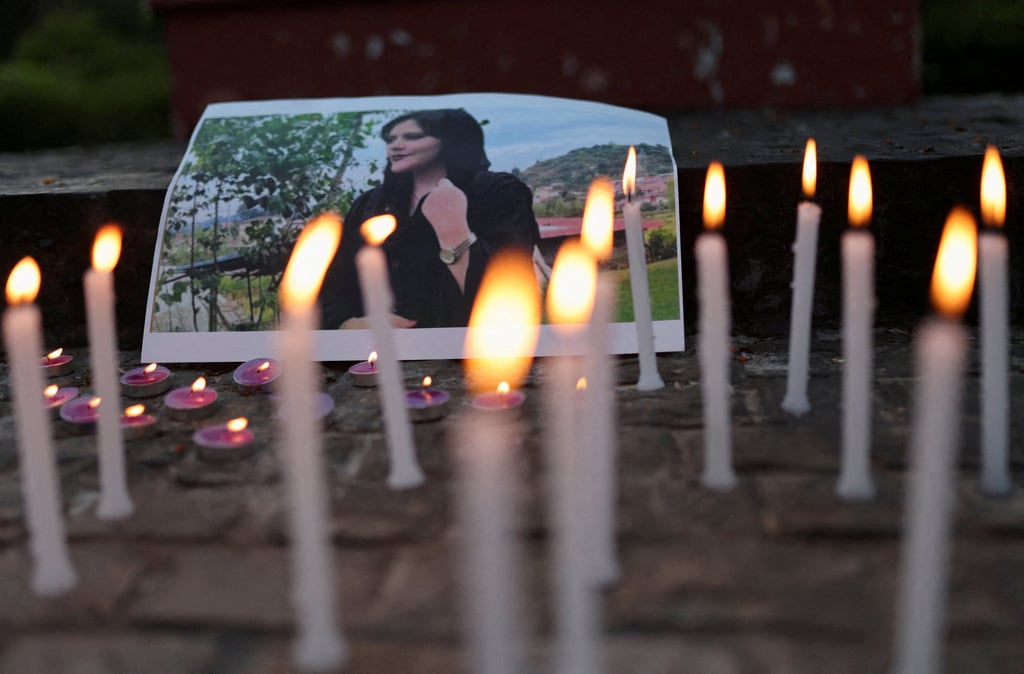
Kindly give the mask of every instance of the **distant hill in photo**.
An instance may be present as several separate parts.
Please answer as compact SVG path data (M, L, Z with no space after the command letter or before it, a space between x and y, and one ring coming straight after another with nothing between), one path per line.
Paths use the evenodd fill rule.
M593 178L598 175L604 175L614 180L621 180L629 146L609 143L576 149L558 157L540 161L519 172L519 177L532 187L559 184L568 192L586 192ZM638 176L673 173L673 163L670 150L662 145L639 144L635 146L638 157Z

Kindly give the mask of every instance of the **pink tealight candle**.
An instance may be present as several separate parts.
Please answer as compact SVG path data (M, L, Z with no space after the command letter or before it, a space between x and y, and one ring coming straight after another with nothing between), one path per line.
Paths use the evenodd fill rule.
M516 390L511 390L507 382L501 382L495 392L479 394L472 399L471 404L475 409L487 412L518 412L526 397L523 392Z
M90 432L95 429L95 425L100 417L101 398L95 396L75 398L60 408L59 416L80 432Z
M422 389L407 391L405 395L405 401L411 420L415 422L427 422L437 420L445 416L448 411L448 403L450 396L447 391L440 389L431 389L432 378L428 376L423 379Z
M200 457L206 460L215 461L235 460L246 456L255 437L253 431L248 428L248 420L244 417L238 417L223 424L199 429L192 436L193 442L198 446Z
M136 404L125 409L119 421L122 431L123 438L129 441L142 439L150 436L155 432L157 418L151 414L147 414L145 406L141 404Z
M171 373L169 369L156 363L151 363L143 367L134 368L126 372L119 378L122 394L128 397L137 398L153 397L162 394L170 388L171 382Z
M40 366L45 376L51 378L65 375L70 373L73 369L73 356L67 354L63 354L63 348L58 348L40 359Z
M172 390L164 399L165 404L171 417L180 420L195 420L207 418L215 412L218 395L215 391L206 387L206 377L198 377L190 387L183 387Z
M234 371L233 378L239 392L246 394L272 391L275 380L280 376L281 368L279 361L268 358L257 358L243 363Z
M314 419L320 421L326 419L334 409L335 405L334 399L328 394L323 392L319 392L315 394L312 407ZM269 397L276 402L281 403L281 397L273 395ZM278 415L283 418L285 413L283 406L278 409Z
M59 387L55 384L44 388L44 400L45 406L52 418L56 418L64 405L78 396L79 390L75 387Z
M349 368L349 372L353 378L353 382L356 386L365 387L373 387L377 386L377 378L378 370L376 364L377 356L377 352L373 350L370 354L367 361L361 362L354 365Z

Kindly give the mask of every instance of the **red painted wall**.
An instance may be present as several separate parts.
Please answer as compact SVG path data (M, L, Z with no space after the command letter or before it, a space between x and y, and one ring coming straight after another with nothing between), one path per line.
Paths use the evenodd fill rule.
M172 107L179 133L186 136L208 102L301 97L435 94L474 91L500 91L580 98L657 111L702 107L806 107L888 105L911 102L919 96L918 12L916 0L731 0L551 1L493 2L485 0L349 0L333 2L310 0L149 0L166 27L172 72Z

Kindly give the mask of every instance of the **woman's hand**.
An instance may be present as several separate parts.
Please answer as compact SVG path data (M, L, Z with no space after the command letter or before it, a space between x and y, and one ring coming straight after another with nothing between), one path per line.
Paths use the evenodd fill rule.
M339 327L339 329L370 329L370 323L368 317L363 316L361 317L352 317L344 321ZM392 328L411 328L415 326L418 321L399 316L395 314L390 314Z
M468 238L470 234L467 218L467 198L464 192L446 178L439 181L437 187L432 190L425 199L422 206L422 213L433 227L439 243L442 248L453 248Z

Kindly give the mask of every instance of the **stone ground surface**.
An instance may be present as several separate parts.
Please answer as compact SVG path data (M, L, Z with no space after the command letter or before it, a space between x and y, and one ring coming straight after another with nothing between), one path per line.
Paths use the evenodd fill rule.
M739 486L723 494L700 485L703 437L698 362L694 351L660 355L659 368L668 385L658 392L635 391L636 358L618 358L618 546L623 576L601 596L604 658L610 674L702 673L866 674L887 672L890 664L905 490L908 406L913 391L912 332L891 328L875 332L873 463L880 495L867 503L842 503L833 493L838 465L838 416L842 344L834 332L816 333L811 361L813 412L798 420L779 411L785 387L786 341L778 338L736 338L732 377L733 431ZM176 383L184 386L203 373L222 395L223 407L208 423L246 414L259 438L250 456L220 465L200 459L190 439L193 424L166 420L160 398L146 401L162 421L158 437L126 444L135 515L118 523L100 521L93 514L98 490L93 435L75 435L58 423L56 430L71 556L81 578L77 588L59 599L33 597L6 371L0 385L0 672L264 674L291 671L292 615L282 486L274 453L274 403L262 395L242 396L231 388L231 363L173 366ZM450 442L466 406L460 364L452 360L406 363L405 378L410 387L427 374L453 393L453 413L437 423L416 425L415 438L428 482L421 488L396 493L385 486L386 452L376 390L354 388L345 363L324 364L321 385L337 403L325 433L339 612L353 654L345 672L367 674L466 672L458 608L460 527L452 505L457 491ZM1008 498L991 499L978 492L977 346L966 379L945 654L946 672L976 674L1021 671L1024 619L1024 418L1017 414L1012 425L1014 492ZM533 672L550 671L551 599L547 573L551 553L543 499L540 400L547 363L541 358L530 373L517 462L518 510ZM1017 402L1024 396L1024 333L1016 332L1012 347L1012 394ZM59 382L90 388L89 372L82 365ZM134 366L139 352L125 351L121 367Z

